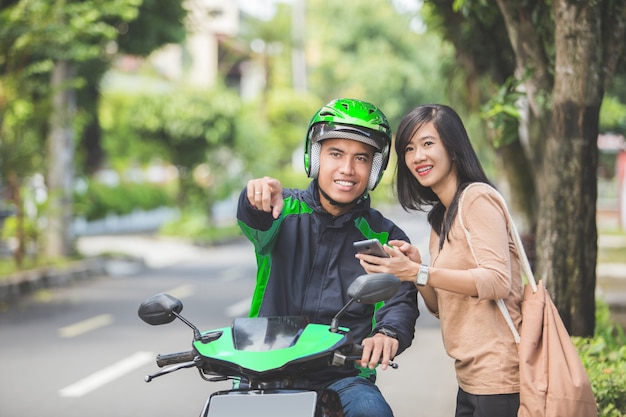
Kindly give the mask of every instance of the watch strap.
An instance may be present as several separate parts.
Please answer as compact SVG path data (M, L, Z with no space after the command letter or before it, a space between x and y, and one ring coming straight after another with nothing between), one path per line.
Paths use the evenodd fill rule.
M397 332L389 328L385 327L380 327L382 328L377 329L376 333L380 333L393 338L397 340L398 339L398 335Z

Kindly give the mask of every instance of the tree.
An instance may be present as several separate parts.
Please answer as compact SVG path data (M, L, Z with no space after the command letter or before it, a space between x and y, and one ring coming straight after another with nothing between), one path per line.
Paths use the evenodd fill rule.
M71 202L73 179L74 122L75 92L79 82L74 76L76 63L99 57L105 50L106 44L117 36L118 30L109 21L128 21L134 19L141 0L81 1L51 2L38 0L23 0L7 3L0 10L3 49L0 60L2 108L0 114L18 115L18 105L25 94L29 107L41 107L49 110L41 113L23 113L12 119L25 129L15 132L4 125L5 118L0 119L2 143L19 144L22 139L19 135L30 130L29 123L40 126L42 118L49 124L46 129L48 140L48 182L49 205L46 252L51 257L71 255L71 239L68 221L71 217ZM41 81L50 76L48 84ZM36 85L36 91L30 84Z
M146 162L159 158L167 161L178 168L179 186L177 203L182 210L191 206L210 212L213 204L217 199L226 197L222 194L230 180L239 183L238 173L230 171L237 165L232 151L235 139L235 122L239 112L240 101L234 92L216 88L210 91L203 90L195 91L180 89L170 91L126 97L120 94L108 93L103 102L102 117L106 140L105 141L112 153L137 161ZM202 178L194 177L198 172L203 173ZM201 164L204 171L196 171Z
M16 264L21 266L25 253L25 237L24 204L22 194L22 183L35 169L43 164L41 149L47 120L39 115L47 113L48 106L43 100L34 99L43 96L48 87L45 75L51 70L52 66L33 45L29 44L29 28L23 16L14 4L7 4L4 8L0 8L0 182L3 192L0 200L5 199L15 214L15 237L17 241L17 247L13 254Z
M155 50L169 43L180 43L185 39L186 33L183 22L187 12L183 7L183 0L174 0L163 2L156 0L142 0L135 18L130 21L118 16L109 17L110 24L118 28L118 34L115 40L115 53L109 53L78 63L77 76L85 80L83 88L78 91L77 100L78 107L86 120L85 127L79 131L80 143L78 150L82 157L80 170L88 175L94 173L101 168L106 156L102 146L102 135L98 115L98 109L100 101L100 86L103 75L109 70L114 59L121 54L126 54L146 57Z
M326 0L307 3L308 81L309 87L326 102L337 97L346 96L363 99L374 103L383 110L393 126L397 126L403 114L418 104L428 102L441 102L445 97L446 86L440 82L440 73L445 66L453 62L452 50L446 45L441 43L439 36L411 29L410 16L402 15L389 0L372 0L348 3Z
M471 57L471 63L480 62L478 49L498 47L502 53L491 56L495 67L504 68L491 80L501 84L503 75L512 79L508 104L526 103L521 109L503 106L492 114L500 115L500 142L521 152L501 153L510 178L527 178L525 194L532 203L526 210L536 210L536 215L526 213L531 227L536 227L536 275L547 282L564 322L573 335L592 336L595 328L595 270L597 255L596 202L597 191L596 172L598 165L597 139L600 107L605 93L617 71L624 54L626 19L626 1L577 2L566 0L540 1L497 0L500 16L494 16L491 6L480 2L436 0L433 7L434 13L448 27L463 18L469 32L454 34L451 29L444 32L455 44L458 53ZM505 65L508 51L513 51L514 67L509 71ZM466 65L475 74L493 76L487 70ZM501 45L501 27L505 27L510 45ZM468 48L468 40L480 43ZM517 100L519 94L524 101Z

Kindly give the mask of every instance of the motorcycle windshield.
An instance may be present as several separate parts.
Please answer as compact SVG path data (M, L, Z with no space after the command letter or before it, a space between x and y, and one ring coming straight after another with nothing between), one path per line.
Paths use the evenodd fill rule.
M287 348L293 346L296 342L306 326L309 322L307 317L303 316L286 316L284 317L266 317L244 318L236 318L233 322L232 328L233 336L233 341L235 349L245 351L256 351L256 352Z

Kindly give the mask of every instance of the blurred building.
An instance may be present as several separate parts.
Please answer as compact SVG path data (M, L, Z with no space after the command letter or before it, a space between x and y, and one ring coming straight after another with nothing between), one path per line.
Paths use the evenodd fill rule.
M197 88L213 88L221 75L229 87L237 89L244 98L253 94L261 88L258 80L264 80L258 73L263 70L249 60L248 45L243 45L237 37L240 29L240 11L235 0L187 0L185 6L189 12L185 23L188 31L187 39L184 44L175 44L169 45L152 54L148 59L160 74L171 81L180 81Z
M620 134L606 133L598 136L599 161L598 168L598 194L597 211L600 219L604 219L604 222L616 224L621 228L626 227L626 138Z

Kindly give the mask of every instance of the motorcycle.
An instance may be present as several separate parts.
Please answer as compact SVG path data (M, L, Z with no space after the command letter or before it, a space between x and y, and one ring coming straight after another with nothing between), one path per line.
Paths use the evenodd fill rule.
M294 387L294 379L324 368L350 366L361 358L362 346L354 342L349 329L339 325L340 318L352 303L374 304L389 299L398 291L401 282L396 276L389 274L366 274L358 277L348 288L349 301L335 316L329 325L310 323L305 316L235 318L230 326L202 332L193 324L180 314L183 308L182 302L171 295L160 293L146 299L139 307L138 314L143 321L151 325L163 325L179 319L193 330L192 350L187 351L157 355L156 364L163 369L145 377L145 381L149 382L158 377L186 368L197 368L202 379L213 382L217 381L234 380L233 389L214 392L208 398L201 413L201 417L265 416L280 417L342 417L343 413L338 394L332 390L311 388L303 389ZM391 362L390 367L397 368L397 364Z

